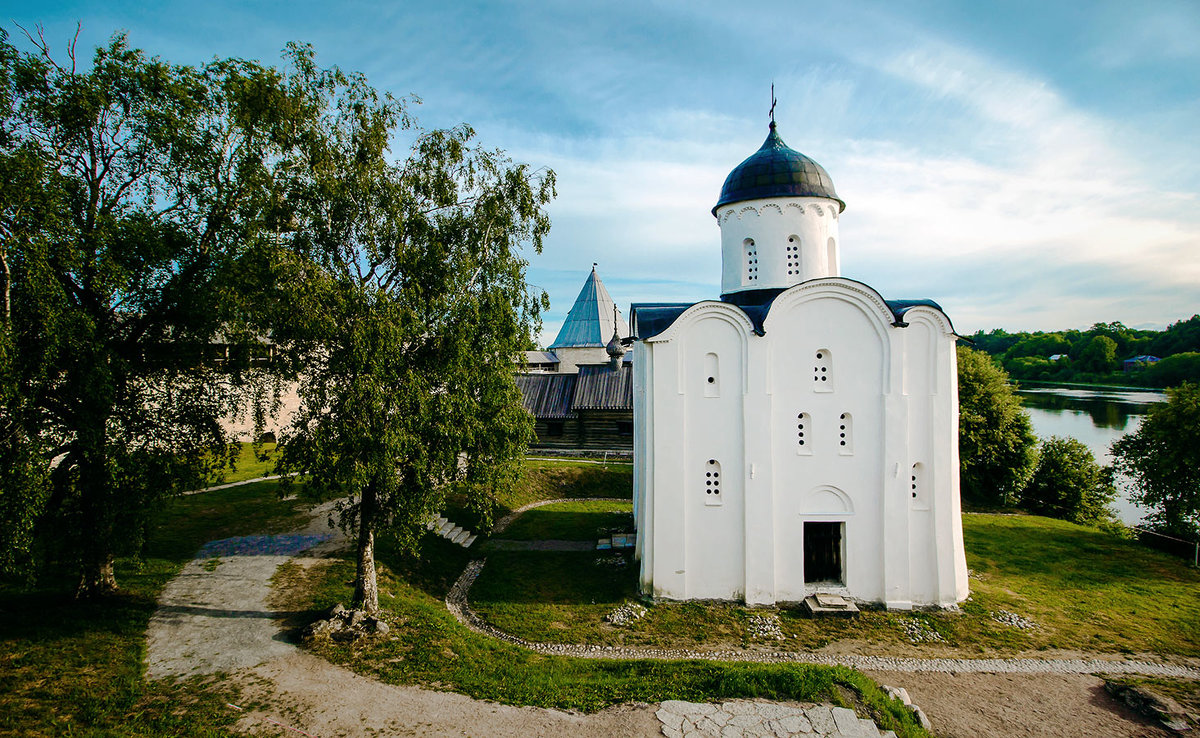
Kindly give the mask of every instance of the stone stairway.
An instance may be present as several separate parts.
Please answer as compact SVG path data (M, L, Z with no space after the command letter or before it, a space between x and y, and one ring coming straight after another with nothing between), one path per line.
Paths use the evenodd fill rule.
M440 516L426 524L429 530L446 539L468 549L475 541L478 535L467 529L463 528L455 524L444 517Z

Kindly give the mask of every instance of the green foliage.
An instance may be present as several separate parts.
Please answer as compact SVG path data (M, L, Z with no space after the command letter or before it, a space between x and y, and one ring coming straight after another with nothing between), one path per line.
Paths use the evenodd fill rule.
M278 73L249 62L217 60L201 68L171 65L132 48L119 36L95 52L91 65L59 65L43 43L26 53L0 40L4 102L0 163L7 184L0 193L4 294L0 383L19 392L4 391L0 411L0 452L5 468L17 470L4 483L3 562L29 571L34 553L73 561L81 571L80 595L102 594L115 589L112 557L137 550L147 518L166 496L194 486L230 452L218 421L240 405L247 351L220 365L205 360L207 346L218 335L234 347L254 344L244 319L247 308L240 285L250 279L246 257L264 237L270 174L287 147L286 101L290 94Z
M1035 438L1032 432L1029 418L1007 381L1007 376L985 353L958 346L959 427L959 449L961 468L961 491L964 498L977 504L1012 505L1028 479L1035 460Z
M1114 516L1108 505L1115 499L1116 493L1110 469L1099 465L1086 445L1073 438L1050 437L1041 444L1035 469L1029 482L1021 493L1020 506L1031 512L1087 525L1095 525Z
M1079 352L1076 361L1081 370L1096 373L1104 373L1113 371L1116 367L1117 361L1117 342L1107 335L1096 335L1087 341Z
M1158 387L1178 386L1182 381L1200 381L1200 368L1195 360L1190 358L1169 361L1161 369L1152 364L1124 372L1123 361L1139 355L1150 355L1166 359L1179 355L1200 352L1200 314L1172 324L1164 331L1130 329L1119 322L1097 323L1085 331L1023 332L1010 334L1000 328L987 332L979 331L972 336L972 342L979 349L1000 360L1005 370L1015 379L1038 381L1144 385ZM1052 363L1048 357L1060 354L1066 355Z
M1034 357L1045 359L1051 355L1068 353L1071 347L1071 342L1065 337L1059 334L1037 332L1025 338L1021 338L1003 353L1006 362L1011 359L1022 357Z
M1115 468L1132 479L1131 498L1150 509L1149 519L1155 527L1167 533L1194 540L1200 533L1200 442L1200 384L1185 383L1179 387L1167 390L1168 403L1153 405L1139 429L1115 441L1112 446Z
M1144 368L1144 378L1147 384L1157 387L1175 387L1187 382L1200 383L1200 352L1190 351L1168 356Z
M1200 315L1194 315L1190 318L1170 324L1166 330L1152 339L1146 352L1161 357L1168 357L1178 353L1193 352L1200 352Z
M423 131L409 112L409 102L376 93L361 76L314 68L307 53L298 64L302 88L316 90L317 118L294 162L296 174L287 197L291 228L274 257L281 291L268 321L281 351L302 367L299 389L301 403L292 434L285 439L279 470L310 472L313 492L348 497L340 509L342 524L358 530L357 605L377 608L372 536L385 529L401 549L416 550L427 521L444 507L446 495L458 495L487 523L494 506L517 483L532 425L513 380L512 357L532 340L545 299L526 288L523 247L539 252L550 225L545 207L554 195L554 173L532 170L475 144L471 127ZM396 161L388 148L399 132L413 141L407 155Z

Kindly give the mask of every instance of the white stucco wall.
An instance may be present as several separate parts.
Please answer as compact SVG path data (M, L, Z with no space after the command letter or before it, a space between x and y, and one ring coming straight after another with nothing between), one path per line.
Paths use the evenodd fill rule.
M604 345L597 347L560 347L553 350L559 361L557 372L562 373L579 373L579 365L604 363L610 360Z
M719 209L716 215L721 230L723 271L721 290L723 294L755 289L786 288L811 279L840 276L838 233L839 204L834 200L818 197L781 197L738 202ZM748 266L746 254L748 240L753 243L754 265Z
M743 599L752 605L796 601L815 591L836 590L861 601L882 602L893 608L953 604L968 594L958 491L956 364L952 329L941 311L923 307L909 309L899 327L877 292L850 280L823 278L798 284L775 298L760 337L738 307L712 301L692 306L661 334L638 342L635 352L635 503L643 590L668 599ZM839 585L805 583L804 522L842 523L843 581ZM713 500L704 476L710 459L719 461L722 481L719 503Z

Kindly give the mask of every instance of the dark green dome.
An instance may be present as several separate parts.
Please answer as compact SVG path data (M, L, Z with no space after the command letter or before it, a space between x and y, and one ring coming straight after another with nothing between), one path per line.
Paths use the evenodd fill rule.
M832 180L826 171L814 160L788 147L777 133L775 122L771 121L769 134L760 149L735 168L725 180L718 202L711 212L715 215L718 208L730 203L783 196L828 198L839 202L839 212L844 211L846 205L836 194Z

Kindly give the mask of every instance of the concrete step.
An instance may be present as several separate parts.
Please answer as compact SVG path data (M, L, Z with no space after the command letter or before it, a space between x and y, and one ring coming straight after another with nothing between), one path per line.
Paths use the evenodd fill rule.
M476 540L477 535L470 530L457 525L443 516L439 516L427 523L427 529L448 540L468 548Z

